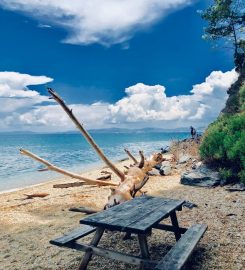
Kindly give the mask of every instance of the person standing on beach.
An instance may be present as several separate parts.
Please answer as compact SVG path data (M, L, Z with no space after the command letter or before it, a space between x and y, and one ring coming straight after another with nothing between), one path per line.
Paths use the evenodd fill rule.
M191 136L193 140L196 136L196 129L195 128L191 126L190 128L191 130Z

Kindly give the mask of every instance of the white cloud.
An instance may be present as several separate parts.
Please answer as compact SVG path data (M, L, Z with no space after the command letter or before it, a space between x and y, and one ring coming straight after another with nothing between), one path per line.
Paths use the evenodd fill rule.
M136 31L149 27L170 12L174 10L190 4L194 0L88 0L41 0L0 0L0 6L7 9L21 12L40 21L44 25L55 25L64 28L68 31L68 35L64 42L75 44L85 44L98 43L106 45L110 45L124 42L130 39Z
M100 102L92 104L73 104L69 106L77 117L88 128L106 128L114 126L119 127L141 128L144 127L160 127L165 128L186 127L190 125L201 126L205 126L216 118L223 107L227 98L227 90L233 82L237 79L238 75L234 70L226 72L215 71L210 74L203 83L194 85L192 89L188 95L173 96L169 97L165 95L165 87L160 85L150 86L140 83L130 87L125 90L126 96L115 103L111 104ZM28 85L41 84L52 81L52 79L44 76L33 76L12 72L0 72L0 91L0 130L26 130L47 132L58 131L66 131L75 129L72 122L57 104L42 104L43 101L50 101L47 96L42 96L36 91L31 90L27 88Z
M37 85L47 83L52 81L54 79L44 76L32 76L27 74L23 74L16 72L0 72L0 117L4 118L6 114L13 112L17 113L17 112L28 109L32 106L46 101L50 101L47 96L40 95L36 90L31 90L26 86L31 85Z
M198 121L202 124L206 124L216 117L224 106L227 98L227 94L226 92L229 87L237 78L237 73L233 70L224 73L220 71L215 71L210 74L203 83L194 85L189 95L184 95L167 97L165 93L165 87L161 86L162 85L149 86L139 83L126 89L127 96L115 103L109 106L110 114L110 118L113 123L142 122L151 125L153 121L165 121L169 124L171 124L179 122L183 126L192 121Z
M74 129L74 125L67 115L64 112L59 105L49 105L45 106L39 106L23 114L15 115L11 121L28 129L33 127L38 131L67 131ZM73 104L68 106L75 112L76 117L88 128L104 128L105 126L104 119L106 119L108 114L108 104L104 103L95 103L90 105L82 104Z

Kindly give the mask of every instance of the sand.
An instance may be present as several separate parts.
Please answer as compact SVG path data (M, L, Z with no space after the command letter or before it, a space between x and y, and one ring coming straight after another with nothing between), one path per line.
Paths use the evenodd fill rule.
M0 224L0 270L17 269L76 269L83 254L77 251L49 245L49 240L53 239L74 228L79 227L79 221L85 214L68 211L70 207L84 206L102 209L110 192L109 187L82 186L65 189L54 189L53 184L75 181L67 178L61 178L53 181L11 192L0 194L1 203L0 208L1 219ZM195 223L204 223L208 225L208 230L198 246L186 268L189 269L223 269L232 270L245 269L245 193L241 192L229 192L221 187L211 189L186 186L179 184L180 176L177 172L173 175L167 176L151 176L149 181L143 189L150 195L187 200L197 204L197 208L190 209L184 208L178 215L180 225L188 227ZM154 259L158 259L165 254L175 242L173 234L155 230L152 235L148 238L150 251ZM136 236L132 240L122 241L122 234L109 232L102 237L101 246L113 249L118 249L123 252L139 253ZM137 269L134 267L95 256L89 264L88 269ZM33 193L48 193L48 197L42 198L26 199L25 195ZM82 174L94 179L100 176L101 168ZM129 161L120 162L119 167L123 168ZM88 243L92 236L88 236L81 241ZM116 183L117 179L113 174L112 180Z

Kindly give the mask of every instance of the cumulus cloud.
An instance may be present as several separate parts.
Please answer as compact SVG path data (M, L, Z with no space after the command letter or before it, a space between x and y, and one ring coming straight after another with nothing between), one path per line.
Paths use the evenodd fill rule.
M67 30L68 35L64 42L75 44L85 44L98 43L106 45L110 45L124 42L130 39L136 31L149 27L170 12L184 6L190 4L194 0L122 0L82 0L78 1L60 0L0 0L0 6L7 9L23 13L31 17L38 19L44 25L56 25Z
M54 79L44 76L34 76L27 74L23 74L16 72L0 72L0 114L3 113L15 112L22 109L29 108L33 105L43 103L41 102L50 101L47 96L40 95L40 93L34 90L28 88L29 85L38 85L47 83L52 81Z
M166 121L169 123L175 121L175 123L180 122L184 125L187 123L194 121L198 121L202 124L208 123L216 117L224 106L227 98L227 94L226 92L229 87L237 78L237 73L233 70L224 73L220 71L214 71L207 77L203 83L194 85L193 88L188 95L184 95L167 97L165 93L165 87L160 85L150 86L139 83L126 89L126 97L109 106L110 114L110 118L113 123L138 122L143 122L151 124L152 121Z
M238 74L233 70L228 72L214 71L207 77L203 83L194 85L190 93L186 95L172 96L168 97L165 92L165 87L160 85L150 86L140 83L125 89L126 96L113 104L109 104L104 102L99 102L91 104L68 104L75 114L87 128L106 128L114 126L127 128L158 127L167 128L186 127L190 125L194 125L198 127L205 126L216 118L223 107L227 98L227 90L232 83L236 81ZM34 85L46 83L52 81L52 79L44 76L33 76L12 72L0 72L0 115L1 119L0 126L0 130L27 130L47 132L58 131L66 131L75 129L73 124L68 117L58 105L54 103L48 104L41 104L45 101L53 102L46 96L42 96L36 91L28 89L28 85Z
M64 112L59 105L49 105L45 106L39 106L25 113L16 115L8 119L10 126L11 122L20 125L18 126L23 126L27 129L33 128L37 131L54 131L67 131L75 129L73 124L69 118ZM102 128L106 127L104 121L108 115L108 103L95 103L90 105L82 104L69 104L69 108L70 108L74 111L77 118L88 128Z

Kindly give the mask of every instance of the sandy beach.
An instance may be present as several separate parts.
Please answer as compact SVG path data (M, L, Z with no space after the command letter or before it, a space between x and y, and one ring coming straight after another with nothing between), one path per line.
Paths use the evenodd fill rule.
M15 191L0 194L1 201L0 210L1 217L0 228L0 241L1 245L0 270L29 269L76 269L83 254L77 251L56 247L49 244L49 240L53 239L74 228L79 227L79 221L85 214L68 211L70 207L86 206L98 209L102 209L110 192L109 187L82 186L63 189L54 189L52 184L70 182L75 181L68 178L60 178L53 181ZM245 213L245 192L228 192L222 187L209 189L179 185L180 176L177 172L169 176L152 176L143 189L149 195L188 200L199 206L193 209L183 208L183 211L178 213L180 225L188 227L194 223L204 223L208 225L208 230L195 251L186 269L223 269L232 270L245 269L245 227L244 223ZM148 239L150 248L153 258L158 259L166 253L175 242L174 236L169 233L155 230ZM133 251L139 251L136 236L133 240L121 241L122 234L109 232L102 238L101 245L106 247L128 252ZM89 265L87 269L135 269L134 267L95 256ZM25 195L34 193L48 193L49 195L43 198L26 199ZM101 168L84 173L85 176L96 179L100 174ZM129 164L129 160L118 163L119 168ZM88 236L81 241L88 242L92 237ZM112 174L112 181L116 182L117 178Z

